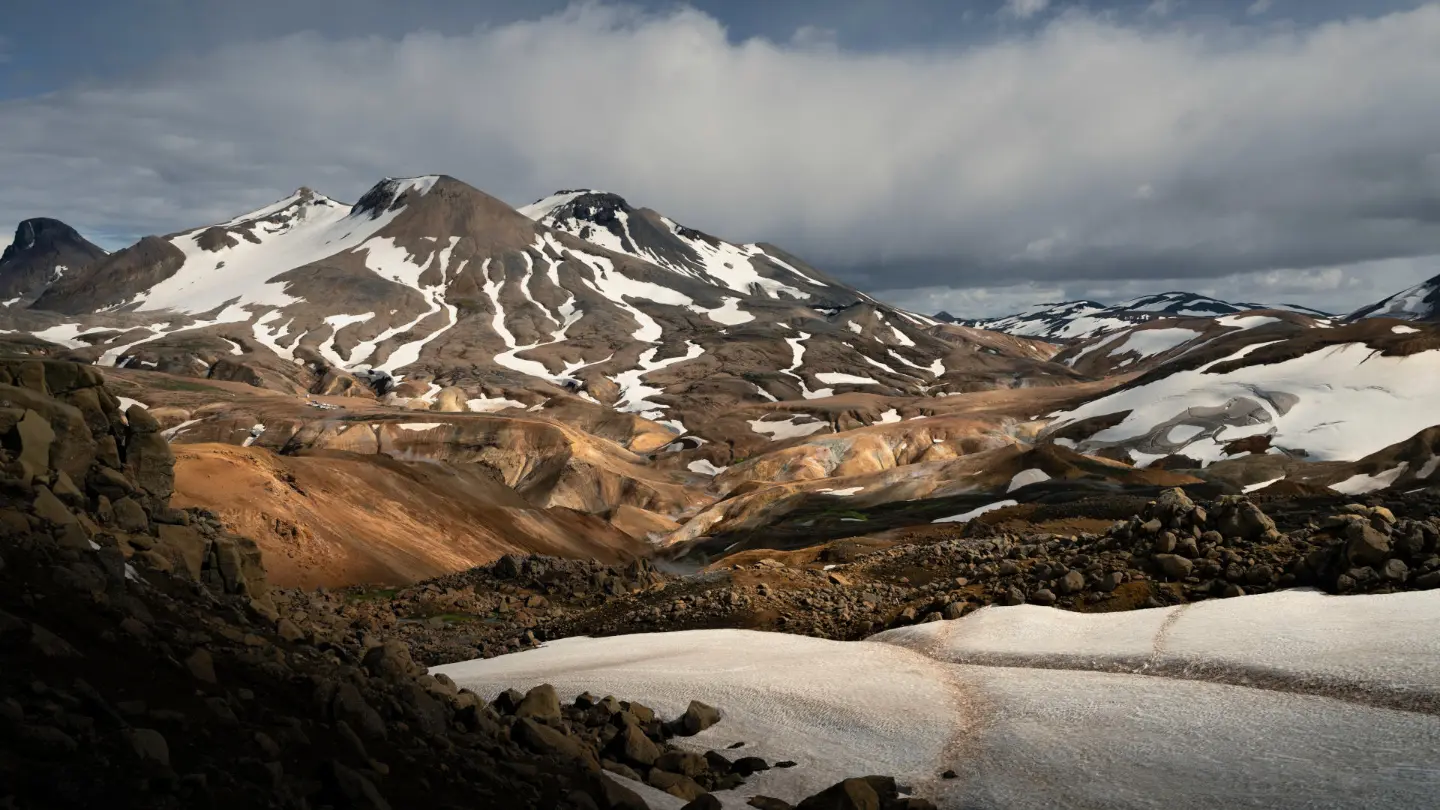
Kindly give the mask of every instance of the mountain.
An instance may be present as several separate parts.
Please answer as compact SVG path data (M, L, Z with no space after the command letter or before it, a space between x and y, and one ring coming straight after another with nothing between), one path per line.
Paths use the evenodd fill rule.
M1440 336L1433 329L1366 320L1330 328L1294 329L1261 324L1265 328L1240 329L1193 346L1123 386L1077 407L1056 412L1040 438L1087 453L1104 454L1146 466L1173 456L1168 466L1199 467L1245 454L1274 454L1311 461L1355 461L1411 437L1436 423L1433 404L1440 396Z
M10 306L32 298L67 273L76 271L106 255L105 251L82 237L74 228L56 219L36 218L22 221L17 227L13 241L0 254L0 305Z
M1116 374L1144 371L1185 357L1192 352L1230 345L1236 341L1241 333L1247 333L1246 338L1273 340L1285 339L1330 322L1295 312L1276 310L1261 310L1214 317L1177 316L1137 322L1120 329L1070 343L1052 359L1089 377L1103 378Z
M1123 329L1132 325L1170 317L1217 317L1257 310L1275 310L1297 312L1314 317L1329 318L1329 314L1292 304L1272 305L1253 303L1234 303L1186 292L1167 292L1135 298L1110 306L1087 300L1039 304L1016 314L997 318L957 321L966 325L1015 335L1062 341L1090 338Z
M145 239L52 282L31 306L0 324L26 350L111 365L244 382L289 393L378 395L390 403L441 410L533 409L577 401L663 423L678 434L741 407L846 395L912 396L1074 380L1074 373L1045 361L1050 352L1027 341L957 328L877 302L771 245L729 243L602 192L562 192L519 211L452 177L386 178L351 206L304 188L275 203L220 223Z
M1440 320L1440 276L1436 276L1410 288L1355 311L1345 318L1351 321L1367 318L1392 318L1408 320Z
M593 244L656 264L679 274L749 295L801 301L825 309L836 309L862 302L876 303L872 298L832 279L793 256L769 244L734 244L681 224L650 209L635 209L619 195L597 190L563 190L517 210L552 229L572 234ZM920 316L910 316L926 323L931 321Z

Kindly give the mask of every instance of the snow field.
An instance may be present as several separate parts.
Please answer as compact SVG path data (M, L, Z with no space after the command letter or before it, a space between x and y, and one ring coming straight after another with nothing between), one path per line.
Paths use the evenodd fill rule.
M1378 707L1366 701L1440 693L1440 636L1428 631L1440 617L1440 592L1338 597L1295 591L1119 614L1079 614L1031 606L985 608L961 620L923 624L882 633L864 642L841 642L739 630L712 630L555 641L535 650L435 668L488 698L507 688L552 683L565 698L585 691L639 700L673 718L694 698L722 709L722 723L681 743L702 751L745 741L740 753L797 761L795 769L766 771L736 792L717 794L727 808L743 808L749 795L769 795L793 802L847 776L887 773L943 808L1428 807L1440 785L1440 715ZM1215 682L1228 676L1265 680L1269 689ZM947 767L958 772L957 780L938 778ZM1339 684L1335 697L1312 694ZM652 806L680 807L660 798Z
M1248 366L1223 374L1205 373L1220 360L1196 370L1177 372L1145 385L1116 392L1057 416L1053 428L1093 416L1132 411L1120 424L1098 432L1081 443L1082 450L1140 438L1157 426L1199 407L1224 407L1242 398L1260 405L1266 418L1257 424L1227 426L1212 436L1199 437L1175 450L1208 463L1222 457L1225 442L1258 432L1272 432L1274 446L1306 449L1316 460L1354 460L1405 439L1436 422L1432 404L1440 393L1440 351L1433 350L1401 357L1381 355L1360 342L1331 346L1279 363ZM1227 359L1237 359L1266 344L1251 344ZM1288 401L1278 406L1273 397L1278 394ZM1386 418L1378 421L1373 415L1384 413Z

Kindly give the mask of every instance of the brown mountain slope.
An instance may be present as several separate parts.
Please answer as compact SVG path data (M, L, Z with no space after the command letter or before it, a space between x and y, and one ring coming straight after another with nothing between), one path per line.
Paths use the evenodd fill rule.
M244 532L260 545L272 582L284 586L317 587L356 583L403 584L479 565L513 551L617 561L639 555L647 547L598 517L560 508L536 509L476 465L405 463L386 456L329 451L282 457L262 448L211 444L173 445L177 460L177 490L173 499L178 507L204 507L216 512L230 529Z

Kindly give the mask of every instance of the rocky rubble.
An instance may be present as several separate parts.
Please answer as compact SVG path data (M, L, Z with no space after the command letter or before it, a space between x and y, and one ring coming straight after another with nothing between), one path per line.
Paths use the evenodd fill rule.
M304 617L325 616L337 643L364 644L366 636L385 631L406 640L420 659L432 664L503 654L562 637L721 627L743 627L853 640L887 628L927 621L957 619L983 606L1025 603L1094 612L1154 607L1296 587L1317 587L1336 594L1440 587L1440 520L1399 518L1382 505L1309 504L1307 513L1285 512L1288 531L1282 531L1257 503L1236 495L1198 504L1179 489L1171 489L1103 533L1070 535L997 533L977 522L960 538L874 550L841 541L826 546L812 562L791 565L769 558L685 576L664 575L642 560L623 568L537 556L504 558L494 564L396 591L286 592L276 598Z
M691 735L720 720L719 711L699 703L668 724L640 704L585 696L564 708L549 687L502 694L492 705L415 662L407 644L372 633L356 644L335 643L331 627L276 604L253 546L220 530L212 516L169 507L172 457L142 408L123 414L91 369L63 362L0 361L0 651L0 808L386 808L422 804L436 808L504 807L644 810L646 803L606 771L638 778L702 807L714 807L709 791L730 788L771 763L711 751L702 756L668 743L676 735ZM887 808L924 808L919 800L884 799L885 778L864 779ZM837 795L864 795L863 789L836 786Z

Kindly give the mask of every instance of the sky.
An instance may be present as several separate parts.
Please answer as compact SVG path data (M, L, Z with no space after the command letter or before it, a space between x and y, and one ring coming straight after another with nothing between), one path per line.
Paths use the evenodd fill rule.
M1440 1L1387 0L697 0L693 3L410 0L401 14L391 0L0 0L0 232L28 216L61 218L106 248L230 218L306 186L351 201L383 177L444 172L517 206L561 188L597 187L731 241L772 241L847 282L901 306L973 317L1002 314L1042 301L1081 298L1109 301L1178 288L1235 300L1293 303L1347 312L1440 272Z

